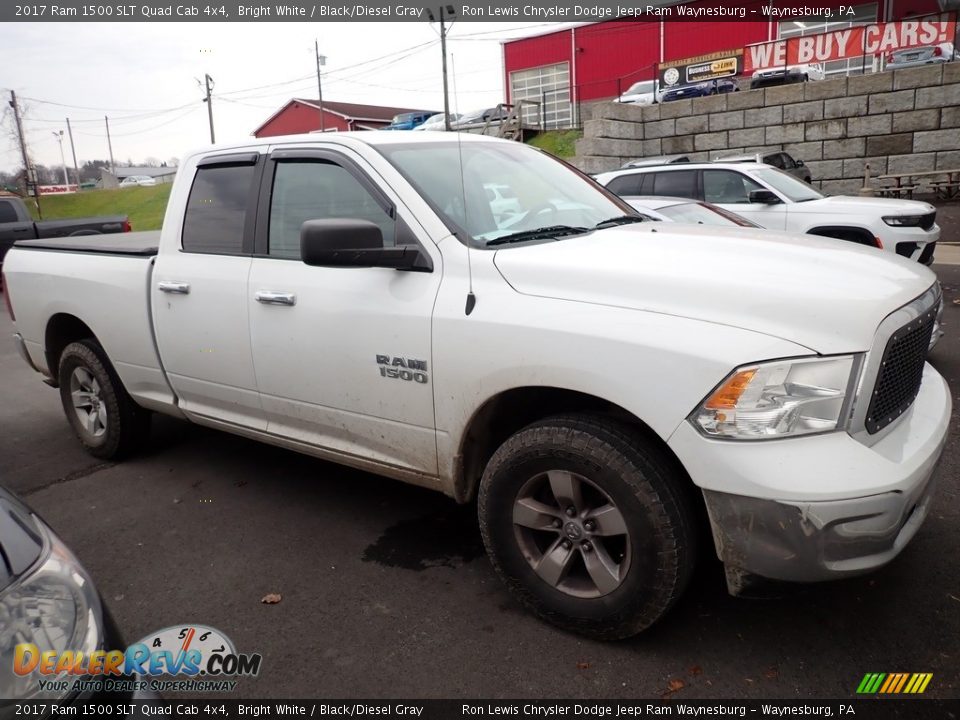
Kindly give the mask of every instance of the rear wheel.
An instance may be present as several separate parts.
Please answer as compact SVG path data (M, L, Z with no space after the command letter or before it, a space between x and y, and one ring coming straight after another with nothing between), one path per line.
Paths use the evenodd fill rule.
M682 480L663 457L660 450L626 426L591 416L569 415L547 419L518 432L499 448L488 464L481 482L478 507L483 538L496 571L521 602L543 619L568 630L601 639L623 639L644 630L667 612L686 586L693 568L695 536L691 505L680 489Z
M101 459L115 459L128 454L141 444L149 430L151 415L130 398L99 345L92 339L69 344L61 354L58 375L61 400L67 418L81 442L90 454Z

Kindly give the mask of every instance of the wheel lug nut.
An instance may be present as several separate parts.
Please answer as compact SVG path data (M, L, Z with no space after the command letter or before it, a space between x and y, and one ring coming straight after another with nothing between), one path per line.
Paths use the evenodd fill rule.
M584 524L585 529L592 532L596 529L596 525L595 521L591 520L587 520Z
M589 541L585 541L581 544L581 548L583 551L588 553L592 551L592 545Z
M562 541L562 547L565 549L569 549L573 546L570 540L566 539Z
M576 515L576 511L574 507L570 506L566 508L565 512L567 516L572 518Z
M558 519L553 519L551 523L552 527L556 529L559 529L562 525L561 521Z

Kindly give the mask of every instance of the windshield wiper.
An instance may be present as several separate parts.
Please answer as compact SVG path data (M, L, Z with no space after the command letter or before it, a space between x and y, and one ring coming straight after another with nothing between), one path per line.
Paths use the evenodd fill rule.
M619 225L647 222L645 218L639 216L629 215L622 215L605 220L598 223L594 226L594 229L602 229Z
M488 241L486 245L491 246L521 242L529 240L542 239L580 234L588 232L589 228L575 226L561 225L555 225L513 233Z

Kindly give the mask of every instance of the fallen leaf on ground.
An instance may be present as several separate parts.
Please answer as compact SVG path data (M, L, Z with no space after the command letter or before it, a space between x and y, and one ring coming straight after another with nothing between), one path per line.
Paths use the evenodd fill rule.
M577 662L577 669L582 670L589 669L591 665L589 662Z
M688 671L691 676L701 675L703 671L699 665L695 665L690 667Z
M268 604L274 604L279 603L282 599L282 595L278 593L270 593L261 598L261 603Z
M681 679L675 678L668 681L668 692L671 693L677 692L685 687L685 682Z
M777 667L771 667L764 672L764 677L768 679L775 680L779 678L779 672Z

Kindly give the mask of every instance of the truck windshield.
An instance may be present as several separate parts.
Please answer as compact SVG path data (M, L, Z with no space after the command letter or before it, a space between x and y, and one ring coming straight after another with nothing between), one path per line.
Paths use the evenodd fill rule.
M517 143L495 142L453 142L440 142L379 145L375 148L394 165L428 202L450 228L465 232L470 237L462 239L481 247L500 238L551 228L579 228L585 231L609 219L636 213L630 206L547 154ZM530 239L550 239L550 232L545 232ZM569 236L576 233L558 231L554 237Z

